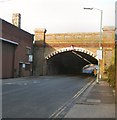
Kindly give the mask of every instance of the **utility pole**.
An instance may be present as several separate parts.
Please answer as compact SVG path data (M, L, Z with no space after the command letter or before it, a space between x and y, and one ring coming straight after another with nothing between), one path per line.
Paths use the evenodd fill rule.
M99 69L97 71L97 76L96 83L99 83L99 78L101 78L100 69L100 60L102 60L102 21L103 11L97 8L83 8L86 10L94 10L92 9L97 10L101 13L100 16L101 14L100 21L100 34L99 45L99 49L97 51L98 63Z

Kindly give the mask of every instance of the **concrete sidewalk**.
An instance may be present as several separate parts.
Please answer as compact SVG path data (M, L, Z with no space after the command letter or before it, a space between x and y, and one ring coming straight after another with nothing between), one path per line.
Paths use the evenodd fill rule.
M113 90L106 81L104 81L100 80L99 84L95 84L97 83L95 81L85 92L80 98L80 99L75 102L75 104L69 111L65 116L65 118L115 118L115 99L114 95Z

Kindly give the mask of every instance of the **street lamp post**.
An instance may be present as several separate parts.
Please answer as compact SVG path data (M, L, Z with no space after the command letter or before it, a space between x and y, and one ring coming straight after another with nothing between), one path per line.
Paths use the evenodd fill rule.
M98 62L99 69L97 71L97 76L96 83L99 83L99 78L101 78L100 71L100 61L102 58L102 20L103 10L101 10L97 8L85 8L83 9L89 10L93 10L94 9L100 11L101 15L100 19L101 17L100 22L100 33L99 46L99 50L97 50ZM99 54L98 55L98 53L99 53ZM100 53L101 53L101 54L100 55Z

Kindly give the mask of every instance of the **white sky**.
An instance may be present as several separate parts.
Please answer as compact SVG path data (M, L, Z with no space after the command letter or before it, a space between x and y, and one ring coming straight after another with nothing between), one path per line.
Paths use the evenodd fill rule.
M47 33L57 33L76 32L98 32L100 28L100 11L96 10L85 10L82 8L87 7L93 7L104 10L103 11L103 26L115 26L115 1L117 0L0 0L0 17L5 20L11 23L12 19L12 13L21 13L21 28L31 33L34 33L34 29L37 28L45 28L47 29Z

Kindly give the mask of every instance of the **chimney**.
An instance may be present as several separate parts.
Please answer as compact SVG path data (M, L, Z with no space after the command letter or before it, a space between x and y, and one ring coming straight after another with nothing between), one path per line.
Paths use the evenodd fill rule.
M19 28L21 28L21 14L19 13L13 13L12 18L12 24Z

